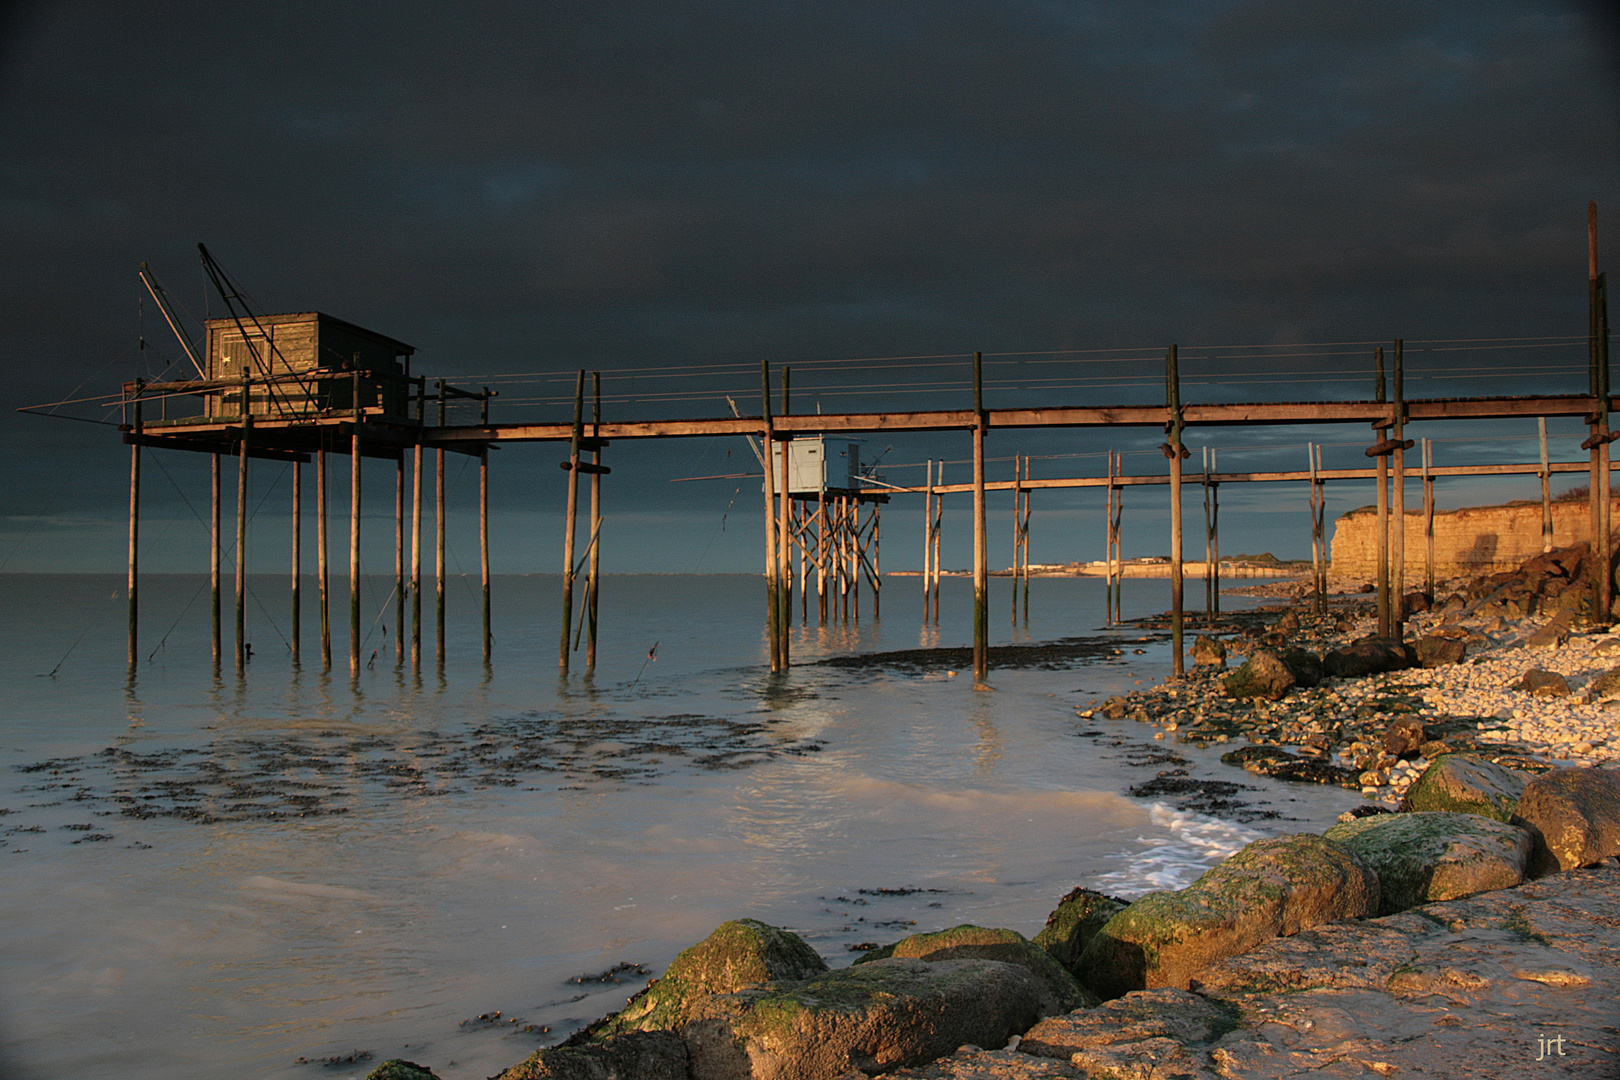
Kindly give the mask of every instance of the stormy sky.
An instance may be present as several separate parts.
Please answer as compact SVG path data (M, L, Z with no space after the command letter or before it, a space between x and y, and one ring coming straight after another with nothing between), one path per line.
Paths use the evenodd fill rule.
M263 312L321 310L416 345L418 373L501 390L494 419L565 418L575 369L602 371L607 417L696 416L758 411L760 359L792 367L795 412L966 406L970 352L987 353L988 405L1160 400L1164 347L1179 343L1191 401L1369 397L1373 344L1408 339L1409 397L1585 388L1586 203L1598 202L1600 253L1620 252L1620 124L1614 24L1599 6L1518 0L1422 3L1268 0L1240 2L626 3L13 3L0 24L0 357L6 376L0 426L0 570L121 570L128 459L108 410L88 399L41 418L16 407L104 396L128 378L183 374L179 352L135 276L147 261L192 319L222 314L195 256L203 241ZM624 571L754 571L761 562L757 480L673 480L745 472L753 461L740 439L612 446L606 568ZM556 447L508 447L495 456L496 571L552 571L560 564L561 473ZM159 451L147 456L145 566L162 572L206 569L206 458ZM992 435L992 476L1011 476L1010 454L1037 454L1036 475L1096 474L1105 448L1128 450L1133 471L1162 471L1157 431ZM1223 550L1308 554L1305 491L1256 487L1223 491ZM1299 468L1307 440L1327 442L1329 463L1353 464L1371 433L1361 428L1188 431L1233 468ZM1095 494L1052 494L1035 500L1035 562L1101 557L1103 533ZM967 480L965 435L869 439L895 484L919 482L928 457ZM281 571L289 478L280 464L255 469L253 569ZM1521 459L1533 450L1534 426L1433 429L1442 462ZM385 567L392 478L380 464L367 491L368 562ZM919 564L918 507L896 500L885 567ZM1161 496L1140 496L1126 554L1163 553ZM452 460L453 537L468 560L474 476ZM1445 485L1442 506L1534 494L1527 481ZM966 503L947 542L947 565L967 564ZM1370 487L1335 489L1331 512L1371 502ZM1574 456L1579 432L1555 423L1555 456ZM992 525L992 565L1011 558L1000 516Z

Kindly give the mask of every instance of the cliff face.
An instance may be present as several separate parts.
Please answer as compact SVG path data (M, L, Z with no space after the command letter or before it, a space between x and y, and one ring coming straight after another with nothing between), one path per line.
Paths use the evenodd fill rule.
M1434 514L1435 575L1437 579L1510 570L1542 551L1542 515L1539 501L1491 507L1471 508ZM1345 581L1371 581L1376 575L1376 512L1365 508L1336 519L1331 544L1331 577ZM1553 536L1551 545L1556 548L1591 540L1589 506L1587 501L1552 503ZM1408 588L1422 586L1425 558L1424 518L1420 510L1406 513L1405 578ZM1620 526L1620 514L1612 518Z

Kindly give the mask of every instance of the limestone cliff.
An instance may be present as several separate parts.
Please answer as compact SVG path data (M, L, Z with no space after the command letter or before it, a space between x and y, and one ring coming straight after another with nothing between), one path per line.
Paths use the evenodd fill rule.
M1542 508L1538 500L1488 507L1467 508L1434 514L1435 575L1437 579L1510 570L1542 551ZM1368 581L1376 577L1376 512L1371 508L1362 508L1336 519L1331 544L1331 576L1338 581ZM1553 547L1562 547L1591 539L1589 506L1587 501L1552 502ZM1421 510L1406 513L1405 580L1409 587L1421 587L1425 570L1424 518Z

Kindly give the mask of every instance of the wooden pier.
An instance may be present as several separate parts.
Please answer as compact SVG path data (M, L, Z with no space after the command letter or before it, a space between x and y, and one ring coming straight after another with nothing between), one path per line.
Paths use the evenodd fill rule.
M207 322L207 345L200 354L170 317L198 377L123 385L123 441L131 447L128 576L130 665L137 663L141 451L156 447L212 455L213 650L220 660L220 459L237 458L234 650L237 669L245 667L245 556L251 459L290 463L293 469L293 659L301 658L299 602L302 465L315 461L321 663L331 665L327 455L350 456L348 666L356 676L363 664L359 509L365 459L391 462L394 478L396 662L405 663L404 624L409 596L410 665L421 665L424 450L434 452L435 655L442 668L445 652L445 455L462 453L479 461L479 533L484 659L491 656L488 511L490 449L519 442L567 444L560 669L566 675L582 632L588 627L587 674L595 665L602 512L603 450L616 440L743 437L753 443L763 472L766 608L772 670L788 668L793 588L800 589L801 618L809 619L809 575L814 571L818 619L858 617L863 582L878 613L882 581L879 541L880 508L895 496L919 494L924 502L924 619L937 621L940 537L945 496L972 492L975 676L981 684L988 675L987 498L992 493L1013 492L1015 596L1021 566L1026 619L1031 493L1041 489L1103 487L1109 567L1118 565L1124 489L1168 485L1175 673L1184 666L1183 501L1187 429L1350 424L1369 428L1371 468L1324 469L1318 447L1308 447L1305 469L1267 472L1219 471L1213 450L1190 480L1205 490L1206 566L1219 566L1219 489L1222 484L1308 482L1315 592L1320 603L1326 581L1325 484L1375 480L1381 526L1378 596L1381 629L1398 636L1403 621L1404 528L1389 531L1389 521L1404 522L1407 424L1535 419L1542 437L1539 462L1434 466L1426 439L1420 468L1425 511L1432 523L1434 481L1447 476L1540 475L1544 504L1551 474L1588 471L1592 535L1609 546L1610 410L1606 292L1593 250L1590 268L1588 393L1406 399L1402 341L1392 342L1392 386L1386 387L1382 347L1376 351L1373 395L1369 400L1206 403L1183 401L1177 347L1166 349L1164 403L997 408L985 401L981 355L974 353L972 408L832 413L791 413L787 369L780 371L780 409L773 408L772 368L762 361L760 412L683 419L613 420L602 417L600 383L593 375L591 419L585 416L586 371L575 374L572 421L499 423L489 417L493 391L462 389L409 372L413 347L318 312L257 317L235 309L228 281L220 289L232 314ZM1010 481L986 476L985 446L998 432L1159 427L1168 474L1127 475L1112 451L1103 476L1045 477L1016 462ZM971 439L972 477L949 484L931 460L922 486L889 486L854 467L853 435L960 431ZM1589 429L1587 462L1551 462L1546 456L1545 421L1581 417ZM591 477L589 533L583 558L575 548L580 474ZM1598 575L1599 619L1607 621L1612 605L1608 575ZM449 406L475 403L477 422L449 423ZM575 582L589 564L579 629L574 626ZM826 459L841 440L849 467L834 476ZM1108 608L1117 619L1119 577L1109 572ZM1205 609L1216 609L1220 583L1207 581ZM143 267L142 276L168 316L166 301Z

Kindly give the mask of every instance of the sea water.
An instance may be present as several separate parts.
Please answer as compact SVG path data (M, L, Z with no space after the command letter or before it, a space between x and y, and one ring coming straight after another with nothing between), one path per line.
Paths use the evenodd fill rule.
M495 578L493 662L482 662L477 590L461 577L448 582L446 656L435 655L433 594L423 597L422 662L399 662L391 581L365 582L363 667L349 674L347 584L333 597L333 669L322 671L313 580L303 587L302 665L290 662L287 582L253 577L246 616L252 661L236 676L227 596L224 668L211 662L206 581L189 575L143 579L138 671L127 677L123 582L110 576L1 575L0 686L0 1074L164 1078L361 1076L387 1057L419 1061L449 1080L488 1076L612 1009L723 920L747 917L794 929L836 967L873 945L966 922L1036 933L1059 896L1078 883L1126 896L1183 885L1240 845L1267 833L1321 828L1356 797L1337 789L1282 787L1219 764L1217 751L1167 744L1135 721L1080 720L1076 709L1165 674L1169 648L1132 627L1103 629L1101 580L1035 579L1028 621L1013 621L1007 580L992 582L992 639L999 644L1112 634L1120 640L1092 662L992 672L987 690L945 663L849 669L816 663L830 656L970 644L971 582L946 578L939 626L922 625L920 578L888 578L879 619L863 595L859 622L795 623L790 671L772 676L763 631L764 585L754 576L605 576L597 671L559 678L560 578ZM1272 820L1219 821L1126 793L1168 766L1246 783ZM1126 616L1164 610L1166 581L1128 582Z

